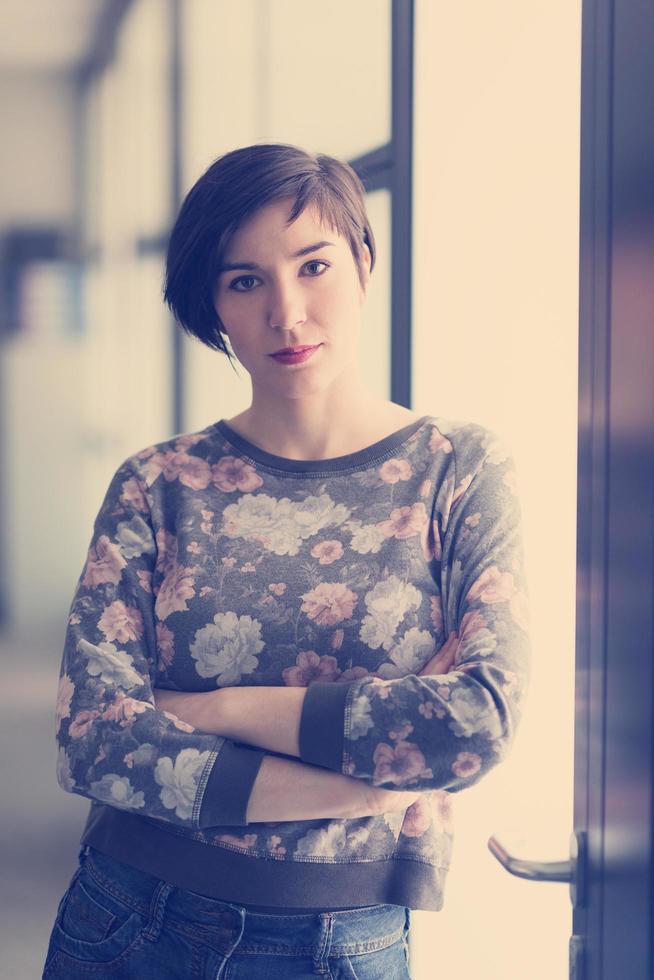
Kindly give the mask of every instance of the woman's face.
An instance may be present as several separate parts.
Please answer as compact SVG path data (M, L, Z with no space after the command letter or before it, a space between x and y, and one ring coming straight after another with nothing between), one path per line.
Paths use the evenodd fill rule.
M293 398L325 388L345 371L357 371L358 340L361 323L361 312L369 279L370 252L363 244L364 276L365 289L361 286L356 265L347 240L329 226L322 226L316 209L308 206L290 226L286 225L293 200L283 200L263 207L237 230L228 247L214 288L214 306L229 338L234 354L251 375L253 386ZM293 364L280 362L269 355L283 348L303 345L320 345L309 359Z

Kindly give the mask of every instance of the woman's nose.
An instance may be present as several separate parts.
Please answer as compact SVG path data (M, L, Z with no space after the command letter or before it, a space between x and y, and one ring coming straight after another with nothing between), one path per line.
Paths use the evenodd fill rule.
M270 307L268 314L268 320L270 327L288 329L304 322L306 318L305 302L301 289L295 284L279 283L272 287Z

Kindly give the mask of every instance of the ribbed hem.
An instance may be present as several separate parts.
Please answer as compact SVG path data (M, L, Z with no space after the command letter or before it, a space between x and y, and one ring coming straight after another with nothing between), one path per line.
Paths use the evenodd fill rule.
M345 702L351 685L340 682L326 682L314 681L308 687L303 703L299 728L299 749L301 761L333 770L337 772L342 772Z
M211 770L204 793L198 825L203 829L218 826L247 826L247 807L253 786L266 752L260 749L225 740Z
M282 899L285 906L301 908L352 906L366 904L396 904L411 908L438 911L443 907L443 893L447 870L424 862L390 857L385 860L344 863L265 858L242 854L223 846L201 842L160 828L156 821L100 804L92 806L80 842L177 886L232 903L260 903L273 907Z

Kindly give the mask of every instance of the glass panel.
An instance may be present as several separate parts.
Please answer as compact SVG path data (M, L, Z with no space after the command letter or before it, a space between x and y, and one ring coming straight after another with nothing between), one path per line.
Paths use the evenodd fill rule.
M391 195L388 190L382 189L366 195L366 205L375 240L376 258L363 315L363 321L359 347L359 353L362 377L367 387L379 397L390 399L391 383Z
M184 181L187 186L221 153L238 146L267 141L293 143L349 159L389 141L391 129L391 0L332 0L328 7L298 0L242 0L237 4L218 4L213 0L188 0L182 6L183 69Z

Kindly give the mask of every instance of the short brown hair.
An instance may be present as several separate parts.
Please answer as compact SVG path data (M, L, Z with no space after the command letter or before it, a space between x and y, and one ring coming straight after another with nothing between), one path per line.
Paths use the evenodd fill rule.
M287 223L291 224L308 205L316 204L322 223L326 219L348 242L363 286L362 247L365 243L371 252L371 272L375 262L375 241L366 210L364 184L352 167L346 162L325 154L312 154L297 146L280 143L251 145L230 151L216 159L190 189L183 201L169 238L166 260L163 298L184 331L212 349L230 355L223 338L224 328L214 308L213 292L219 268L230 241L240 224L262 207L274 201L294 197L294 204Z

